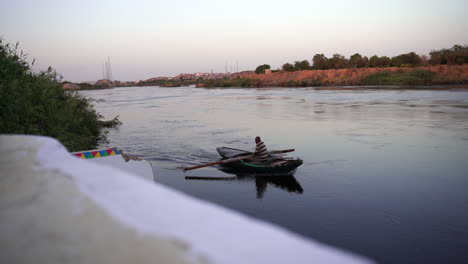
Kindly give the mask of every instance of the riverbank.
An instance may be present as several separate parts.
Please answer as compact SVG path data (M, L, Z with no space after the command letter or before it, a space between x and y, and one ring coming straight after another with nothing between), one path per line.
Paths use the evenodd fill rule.
M358 85L380 85L423 84L427 85L434 84L461 84L468 83L468 64L462 65L442 65L418 67L400 67L368 68L339 69L329 70L307 70L292 72L277 72L266 74L252 74L245 77L258 80L263 87L271 86L275 87L282 86L326 86L345 85L349 86ZM410 75L414 73L413 78L402 79L397 77L388 79L388 76L399 76ZM418 83L421 80L426 83ZM386 78L383 83L379 82ZM404 83L405 79L408 83Z
M66 90L95 90L119 87L145 86L178 87L193 85L209 88L214 87L303 87L326 86L355 86L378 85L401 85L422 86L429 87L433 85L449 85L468 84L468 64L461 65L441 65L414 67L377 67L342 69L316 70L306 70L290 72L283 71L271 72L260 74L252 72L234 73L223 79L174 80L170 80L153 78L144 81L132 82L124 82L104 80L100 80L94 84L84 83L75 84L71 83L64 83L62 87Z
M306 70L291 72L282 71L259 74L252 73L241 78L239 77L228 80L207 80L197 84L197 87L296 87L331 86L354 86L377 85L400 85L423 86L468 84L468 64L462 65L442 65L418 67L394 67L372 68L337 69L327 70Z

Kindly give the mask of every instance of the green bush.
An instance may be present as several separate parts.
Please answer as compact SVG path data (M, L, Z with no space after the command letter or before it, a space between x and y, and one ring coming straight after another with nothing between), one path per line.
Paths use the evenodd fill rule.
M361 84L366 85L427 85L431 83L435 75L433 72L425 70L415 70L408 72L399 72L391 73L387 71L371 74L367 76L361 80Z
M430 84L434 78L435 77L435 73L427 70L421 70L417 69L419 70L415 70L408 73L408 75L416 78L423 81L423 84Z
M95 148L101 138L100 131L104 123L100 120L101 116L93 109L92 99L83 97L73 92L64 91L59 81L60 77L51 67L46 71L38 73L33 72L30 65L26 61L26 56L18 52L18 45L13 47L0 40L0 133L11 134L26 134L50 136L59 140L71 151L75 151Z

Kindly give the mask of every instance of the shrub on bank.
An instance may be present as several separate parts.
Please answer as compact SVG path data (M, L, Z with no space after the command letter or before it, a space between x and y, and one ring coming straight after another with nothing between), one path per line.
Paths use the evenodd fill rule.
M60 77L51 67L46 72L34 73L22 52L18 52L18 45L14 46L5 43L0 38L0 133L9 134L26 134L50 136L56 138L71 151L75 151L95 148L101 137L100 130L105 123L99 119L103 118L93 109L92 99L83 97L73 92L64 91L59 81Z
M435 73L425 70L416 70L408 72L399 72L391 73L387 71L370 74L361 80L361 85L426 85L431 84L434 77Z

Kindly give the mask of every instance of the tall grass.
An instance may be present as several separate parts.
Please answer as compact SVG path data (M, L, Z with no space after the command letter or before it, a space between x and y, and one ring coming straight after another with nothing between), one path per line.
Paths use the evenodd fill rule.
M0 133L9 134L26 134L52 136L62 142L70 151L74 151L95 148L98 142L102 138L100 130L103 126L102 116L97 113L92 104L92 100L71 92L65 92L59 82L60 77L51 67L46 71L35 73L31 69L34 62L30 65L26 60L26 55L18 51L18 45L12 46L0 39Z

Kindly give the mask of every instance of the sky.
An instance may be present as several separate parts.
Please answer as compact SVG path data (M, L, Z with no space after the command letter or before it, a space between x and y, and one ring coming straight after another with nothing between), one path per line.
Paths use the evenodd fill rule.
M34 69L38 71L51 66L64 76L64 80L75 82L94 81L102 78L102 65L109 56L114 79L122 81L137 81L159 76L174 76L180 73L209 72L224 72L226 64L228 69L251 70L262 64L269 64L274 68L279 68L283 63L306 59L310 61L315 54L322 53L329 57L336 53L348 56L357 53L368 56L377 55L393 56L413 51L419 54L427 54L432 50L451 47L455 44L468 45L468 1L464 0L322 0L318 1L312 0L239 0L235 1L209 0L173 0L169 1L151 0L114 1L84 0L79 1L59 0L0 0L0 35L6 43L19 43L20 49L29 54L29 60L36 59Z

